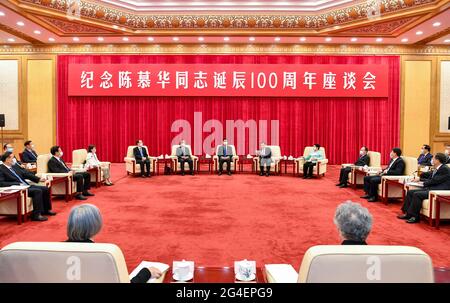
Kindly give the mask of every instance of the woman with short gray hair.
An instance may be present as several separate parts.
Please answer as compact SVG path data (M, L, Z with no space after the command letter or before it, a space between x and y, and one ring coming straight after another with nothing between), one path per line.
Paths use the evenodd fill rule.
M67 231L68 240L65 242L82 242L93 243L95 242L91 239L100 232L103 223L100 211L95 205L89 204L84 204L73 207L69 215ZM130 280L131 283L146 283L151 278L158 278L162 275L161 271L154 267L142 268L135 277Z
M366 207L364 207L357 203L350 201L346 201L337 207L334 218L334 222L343 240L342 245L367 245L366 240L372 228L372 216Z

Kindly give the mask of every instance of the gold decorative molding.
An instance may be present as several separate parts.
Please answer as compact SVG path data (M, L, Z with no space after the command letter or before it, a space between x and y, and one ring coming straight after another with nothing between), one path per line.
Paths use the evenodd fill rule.
M450 55L450 46L427 45L423 46L391 45L351 45L291 44L196 44L130 44L116 45L94 44L90 45L76 44L70 45L6 45L0 46L0 54L5 55L9 54L13 55L22 54L316 54L361 55Z

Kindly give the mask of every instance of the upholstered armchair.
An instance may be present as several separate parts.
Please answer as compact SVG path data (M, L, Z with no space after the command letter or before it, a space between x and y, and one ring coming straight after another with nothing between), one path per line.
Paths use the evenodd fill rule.
M176 152L177 148L181 146L179 145L173 145L171 149L171 153L170 157L172 160L174 165L173 166L176 172L181 170L181 165L178 161L178 156L177 158ZM193 160L193 168L195 172L197 169L198 161L198 157L194 155L193 156L192 150L190 145L186 145L185 147L190 151L192 162Z
M270 166L271 166L271 171L275 173L275 174L279 174L281 169L280 166L280 162L282 158L280 146L276 146L268 145L266 147L270 148L272 153L272 158L271 156L272 162ZM254 164L256 166L255 171L258 173L260 169L260 158L257 156L253 158Z
M37 162L37 171L36 175L39 177L52 177L52 187L51 191L52 195L59 196L64 196L66 201L70 201L73 195L76 191L76 185L74 181L71 173L49 173L48 168L48 161L53 155L49 154L38 155Z
M33 210L33 205L32 200L27 193L27 189L22 189L24 190L20 190L20 206L21 210L19 215L18 208L18 202L16 198L9 198L0 202L0 215L5 216L17 216L17 220L18 224L20 224L25 221L31 214ZM0 187L0 193L5 190L9 189L9 187Z
M413 174L417 173L418 167L417 159L414 157L406 157L402 156L402 158L405 163L405 168L403 176L382 176L381 183L379 186L378 193L382 200L386 203L388 202L388 199L402 198L404 193L403 187L397 185L400 180L404 184L405 179L409 177L413 177ZM388 186L393 183L393 180L396 184L397 182L396 186Z
M364 182L364 178L367 174L362 169L362 167L352 167L352 169L350 173L349 174L349 183L354 186L362 185ZM381 169L381 154L378 152L373 151L369 151L368 154L369 160L370 158L368 169L371 170L377 170ZM351 166L354 164L343 164L343 166Z
M431 258L423 251L416 247L404 246L355 245L321 245L309 248L304 255L300 268L298 278L298 283L434 283L434 272ZM380 265L381 274L374 271L372 273L367 270L372 262Z
M239 156L238 156L234 145L227 144L230 146L232 150L231 168L229 169L236 171L239 159ZM217 173L219 166L219 157L217 156L220 144L216 148L215 155L213 156L214 166L214 171L216 171Z
M313 174L317 176L317 177L324 176L327 171L327 166L328 160L326 157L325 149L324 147L320 147L319 151L323 154L323 159L317 161L317 165L313 167ZM306 147L305 146L304 152L302 157L295 159L295 163L297 167L297 174L300 174L301 168L302 170L304 162L306 161L302 158L307 156L312 152L314 147L310 146Z
M85 149L79 149L77 150L73 150L72 155L72 169L77 170L84 170L84 165L86 161L87 155L87 150ZM97 187L105 180L102 171L101 167L102 167L106 166L110 168L111 164L110 162L100 162L100 167L88 169L86 171L90 173L91 177L91 183L95 183L96 187Z
M137 146L129 146L127 150L127 154L124 158L126 169L128 175L130 174L135 175L140 174L140 165L137 164L135 158L134 159L133 149ZM149 156L150 164L150 172L155 175L157 158ZM143 146L147 151L147 155L148 153L149 155L147 146Z

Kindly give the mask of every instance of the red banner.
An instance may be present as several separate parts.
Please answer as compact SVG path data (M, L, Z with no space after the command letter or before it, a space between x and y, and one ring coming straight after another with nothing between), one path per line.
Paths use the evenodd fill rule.
M326 97L388 97L388 67L384 65L368 64L300 64L296 65L280 64L146 64L133 64L129 65L115 64L69 64L68 95L73 96L243 96Z

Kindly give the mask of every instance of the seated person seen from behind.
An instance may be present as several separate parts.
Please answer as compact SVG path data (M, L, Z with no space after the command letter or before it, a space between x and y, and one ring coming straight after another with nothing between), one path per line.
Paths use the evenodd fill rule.
M190 174L190 175L194 175L193 164L192 156L190 150L186 145L185 140L181 140L181 141L179 145L176 150L176 155L179 163L180 163L182 177L183 176L185 175L185 164L188 163Z
M96 149L95 145L89 145L87 150L87 154L86 161L84 167L85 169L100 168L102 172L103 177L105 180L105 185L110 186L114 185L111 181L110 176L110 170L109 166L102 166L96 154Z
M147 149L145 148L142 140L137 140L136 143L137 146L133 149L133 154L136 161L136 163L140 165L140 169L141 177L143 178L147 177L151 177L150 168L150 161L149 156L147 152Z
M369 202L376 202L378 198L378 186L381 184L382 176L399 176L404 174L405 167L405 163L401 157L402 152L400 148L393 148L390 154L391 159L389 164L387 168L383 170L377 171L376 175L364 176L364 190L366 194L360 198L368 199Z
M49 173L67 173L71 174L73 179L76 183L76 191L75 198L79 200L87 200L87 196L93 196L95 195L89 192L91 175L85 171L75 171L68 167L62 158L63 152L60 146L53 146L50 151L52 155L48 162L48 169Z
M414 182L423 182L423 188L408 190L402 210L403 214L398 216L399 219L404 219L408 223L418 223L420 220L420 212L422 208L423 200L428 199L429 193L432 190L450 190L450 168L445 164L446 158L443 153L437 153L432 159L433 171L426 172L421 174L420 178L416 178Z
M366 146L362 146L360 150L358 159L355 161L354 166L359 166L363 167L365 166L369 166L370 162L370 159L368 155L368 149ZM339 188L344 188L348 187L348 176L351 171L351 166L341 167L340 174L339 183L335 185L341 187Z
M431 166L431 160L433 157L433 155L429 152L431 151L431 147L429 145L425 144L424 144L421 149L421 153L418 158L418 165L421 166Z
M38 155L34 149L34 143L33 145L32 141L29 140L24 143L24 147L25 147L22 153L22 161L25 163L31 163L33 164L37 162L37 159Z
M305 157L302 157L305 161L303 165L303 179L308 179L312 178L314 166L316 166L318 161L318 160L322 160L324 158L323 154L320 150L320 145L318 144L314 144L313 149L313 150L310 154Z
M73 207L69 215L67 227L67 234L68 238L65 242L73 242L94 243L93 239L100 231L103 226L102 217L98 208L91 204L83 204L78 206ZM151 267L147 268L143 268L135 277L131 279L130 283L146 283L151 278L159 278L162 273L156 268Z
M373 218L368 209L357 203L350 201L346 201L337 207L334 218L334 222L343 241L341 245L367 245L366 239L371 231Z

